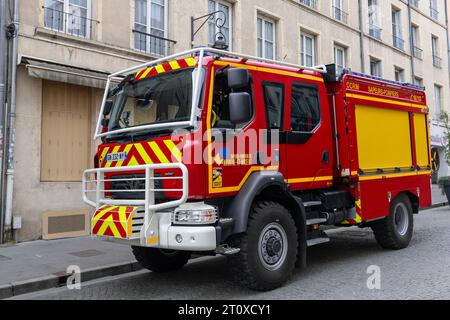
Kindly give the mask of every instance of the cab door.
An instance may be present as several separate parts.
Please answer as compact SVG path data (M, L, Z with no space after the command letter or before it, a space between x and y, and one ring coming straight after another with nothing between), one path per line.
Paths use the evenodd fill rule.
M325 188L332 186L333 176L332 166L333 158L332 132L330 118L325 88L323 83L306 83L294 80L289 83L287 110L285 117L288 126L284 136L286 144L287 168L287 179L293 190L300 189Z

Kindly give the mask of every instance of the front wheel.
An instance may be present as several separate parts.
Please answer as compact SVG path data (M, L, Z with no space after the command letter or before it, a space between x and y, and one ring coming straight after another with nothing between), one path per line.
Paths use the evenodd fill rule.
M151 248L132 246L132 250L135 257L141 266L151 271L158 273L166 273L178 270L182 268L187 263L191 256L190 252L166 250Z
M231 241L231 246L240 248L240 252L230 257L232 272L236 280L241 284L251 289L261 291L266 291L275 289L285 284L291 275L295 267L298 246L296 226L288 210L277 202L256 202L252 207L248 222L248 227L246 233L234 237Z
M373 222L371 226L378 244L385 249L397 250L407 248L412 238L414 226L412 206L409 199L406 195L401 194L391 203L389 216L385 219Z

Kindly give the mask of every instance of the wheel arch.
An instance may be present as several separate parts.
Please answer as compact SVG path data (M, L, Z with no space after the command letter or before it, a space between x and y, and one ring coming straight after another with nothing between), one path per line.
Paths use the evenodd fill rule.
M288 209L296 225L299 237L299 260L302 267L306 266L306 241L307 237L306 230L306 213L301 199L293 196L284 180L283 175L279 172L256 172L251 175L239 192L231 201L224 211L223 216L227 218L232 218L234 222L233 234L238 234L243 233L247 230L248 219L252 205L255 201L262 200L274 201L279 203Z

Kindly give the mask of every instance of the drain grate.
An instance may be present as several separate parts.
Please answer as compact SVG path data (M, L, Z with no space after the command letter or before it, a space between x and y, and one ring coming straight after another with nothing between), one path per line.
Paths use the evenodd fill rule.
M85 250L83 251L82 251L70 253L69 254L74 256L83 258L90 257L98 256L106 253L96 250Z
M11 260L11 258L1 255L0 256L0 261L6 261Z

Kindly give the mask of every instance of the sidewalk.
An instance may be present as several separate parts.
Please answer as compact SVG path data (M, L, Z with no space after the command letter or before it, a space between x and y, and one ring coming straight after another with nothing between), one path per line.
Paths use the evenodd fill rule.
M69 266L76 265L81 269L81 278L83 282L103 277L135 271L140 269L132 254L130 246L120 245L108 242L95 240L88 237L46 241L35 241L23 243L7 247L0 247L0 299L31 292L65 285L67 278L66 270ZM432 187L433 206L446 206L447 200L436 185Z
M102 277L135 271L140 269L132 254L130 246L122 245L96 240L89 237L67 239L47 241L42 240L22 243L8 247L0 246L0 299L12 296L45 289L57 287L66 284L67 276L66 272L68 267L74 265L79 267L81 271L81 278L83 282Z

